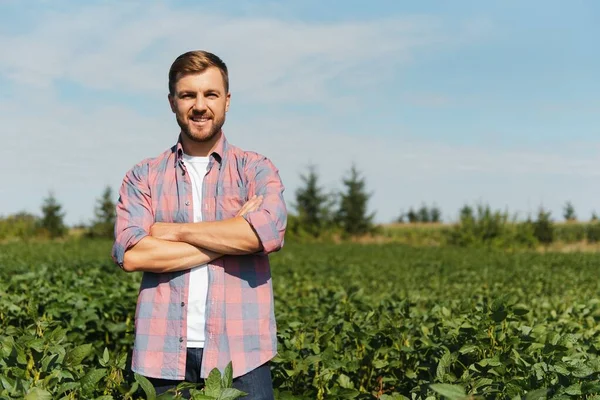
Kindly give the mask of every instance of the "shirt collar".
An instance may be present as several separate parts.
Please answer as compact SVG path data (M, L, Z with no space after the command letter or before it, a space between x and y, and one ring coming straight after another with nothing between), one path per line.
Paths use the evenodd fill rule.
M228 142L223 131L221 131L219 139L213 151L208 157L212 156L217 162L221 163L228 146ZM182 159L184 153L181 139L181 135L180 133L176 146L176 150L175 165L179 164Z

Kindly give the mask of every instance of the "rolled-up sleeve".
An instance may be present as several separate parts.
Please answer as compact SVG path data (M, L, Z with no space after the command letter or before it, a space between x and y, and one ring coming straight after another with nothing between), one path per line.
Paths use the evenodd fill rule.
M115 239L112 250L112 257L115 263L123 269L124 258L125 252L136 244L143 238L149 235L150 228L154 220L154 216L152 211L150 193L148 182L149 172L149 167L147 163L140 163L131 169L126 175L121 186L119 194L119 199L116 206Z
M259 209L244 215L245 220L250 224L258 236L263 247L262 254L268 254L280 250L283 246L287 220L287 211L283 195L284 187L282 183L277 169L270 160L264 157L260 157L259 159L249 164L247 168L248 181L254 186L254 193L259 196L263 196L263 200Z

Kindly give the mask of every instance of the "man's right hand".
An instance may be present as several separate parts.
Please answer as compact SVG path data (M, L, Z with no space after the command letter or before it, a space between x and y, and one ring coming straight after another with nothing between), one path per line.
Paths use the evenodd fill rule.
M257 210L262 202L263 198L262 196L257 196L255 195L247 201L236 215L236 217L242 217L246 215L247 213L252 212Z

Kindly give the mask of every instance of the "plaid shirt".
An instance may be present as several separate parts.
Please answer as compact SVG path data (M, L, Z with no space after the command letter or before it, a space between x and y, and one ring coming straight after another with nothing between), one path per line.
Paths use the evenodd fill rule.
M279 250L283 245L287 216L283 195L284 188L274 165L266 157L231 146L223 134L214 152L210 155L208 171L204 179L202 205L203 221L213 221L233 218L247 200L255 194L263 196L262 207L244 217L256 232L264 248L260 253L241 256L224 256L208 264L209 287L206 308L206 337L200 376L206 378L211 370L216 367L223 371L229 361L233 363L234 378L247 373L274 357L277 350L276 328L270 267L267 254ZM177 144L157 157L145 160L135 166L126 174L120 191L115 228L115 241L112 253L114 261L122 268L125 251L149 234L153 222L169 222L184 223L193 221L192 183L182 160L183 151L180 139ZM154 273L144 272L138 297L135 320L135 336L132 363L132 370L144 376L182 381L185 376L186 360L187 304L189 288L189 270L170 273Z

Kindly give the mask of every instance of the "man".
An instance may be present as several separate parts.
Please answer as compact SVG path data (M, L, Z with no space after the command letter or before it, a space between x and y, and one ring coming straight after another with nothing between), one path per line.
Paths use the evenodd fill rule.
M268 255L283 246L287 215L283 194L284 189L276 168L268 159L256 153L244 151L228 143L222 130L230 99L227 67L219 57L205 51L192 51L179 56L169 70L169 102L181 131L176 145L155 158L147 159L134 166L124 178L117 207L113 256L116 263L127 272L144 271L136 311L132 370L149 378L159 394L183 381L201 382L215 366L222 371L231 360L233 366L234 387L250 394L244 399L272 399L273 393L269 362L276 354L277 344L271 277Z

